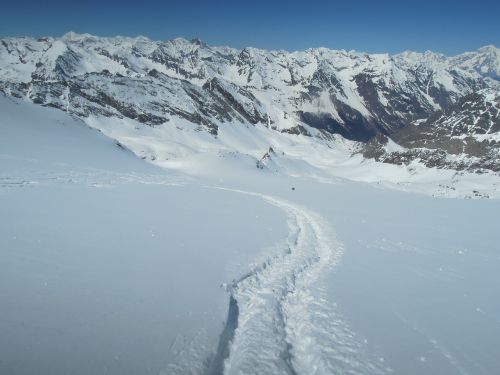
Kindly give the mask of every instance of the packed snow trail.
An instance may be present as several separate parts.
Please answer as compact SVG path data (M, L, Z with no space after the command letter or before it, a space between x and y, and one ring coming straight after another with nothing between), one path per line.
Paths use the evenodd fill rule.
M378 373L381 369L360 358L363 350L347 327L336 315L324 296L324 292L316 282L324 271L338 264L342 254L342 247L334 238L326 221L319 215L298 205L282 199L265 195L237 190L230 190L259 197L287 213L290 232L285 246L247 274L227 286L231 296L227 323L209 373L214 374L331 374L340 371L344 374L355 373Z

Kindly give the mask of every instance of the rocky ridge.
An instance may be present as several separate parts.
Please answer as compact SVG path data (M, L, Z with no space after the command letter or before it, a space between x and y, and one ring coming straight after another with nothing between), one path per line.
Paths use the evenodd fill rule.
M376 54L318 48L295 52L262 50L253 48L237 49L226 47L211 47L198 40L177 39L165 41L152 41L146 38L102 38L86 34L69 33L60 38L0 38L0 91L7 95L24 98L40 105L55 107L83 118L91 116L130 118L146 126L169 126L179 119L195 124L201 130L217 137L220 123L251 124L260 123L276 131L302 136L320 135L323 139L334 133L354 141L367 142L362 151L365 156L396 164L420 161L429 166L480 172L486 170L498 171L498 104L500 61L499 49L493 45L452 57L430 52L404 52L396 55ZM389 137L401 147L396 150L387 148Z

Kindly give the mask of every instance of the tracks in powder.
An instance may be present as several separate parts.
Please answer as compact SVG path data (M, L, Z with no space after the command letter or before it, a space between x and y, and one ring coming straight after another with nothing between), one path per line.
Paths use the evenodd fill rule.
M284 374L288 375L305 374L380 374L385 372L374 359L370 359L366 354L363 346L335 311L334 306L329 303L324 289L318 281L324 272L338 264L342 254L342 247L335 239L328 223L319 215L297 204L282 199L261 194L237 190L223 189L258 197L284 211L287 216L289 233L286 244L265 261L227 287L230 297L229 311L226 326L221 336L217 352L208 371L209 375L224 374Z
M230 294L230 306L226 328L222 334L217 353L212 363L209 374L315 374L332 373L339 368L353 367L347 362L352 362L352 352L356 350L350 339L351 334L338 322L322 290L315 283L325 270L334 266L339 260L342 254L342 249L332 236L328 224L321 216L296 204L274 197L241 191L236 192L257 196L287 213L289 232L286 246L247 274L227 286Z
M225 286L230 295L227 319L216 350L203 373L208 375L259 374L278 374L289 375L312 374L380 374L384 372L377 362L366 357L364 346L347 326L329 301L320 278L338 263L342 255L342 247L335 239L329 225L320 215L299 205L280 198L246 191L215 187L219 189L257 197L280 209L286 214L289 230L287 241L281 241L274 252L264 261L236 280ZM177 371L168 373L187 373Z

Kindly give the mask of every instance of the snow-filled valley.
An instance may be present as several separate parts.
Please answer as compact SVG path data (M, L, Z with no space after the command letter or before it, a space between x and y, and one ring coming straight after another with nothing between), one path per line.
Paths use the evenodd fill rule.
M262 125L220 124L218 137L197 130L192 124L179 120L174 127L144 127L130 119L90 117L83 120L56 109L37 106L24 100L0 96L0 373L11 374L401 374L492 374L500 367L500 303L498 298L500 202L496 199L461 199L486 195L498 199L498 177L492 174L479 175L427 168L415 163L409 167L379 163L355 154L354 144L337 137L323 142L287 133L276 134Z

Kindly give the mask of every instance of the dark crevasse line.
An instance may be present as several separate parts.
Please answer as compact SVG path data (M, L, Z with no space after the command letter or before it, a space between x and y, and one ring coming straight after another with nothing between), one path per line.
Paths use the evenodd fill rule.
M210 364L207 375L224 375L224 360L229 357L230 351L230 345L233 340L238 325L239 309L236 299L231 294L230 299L226 324L220 336L217 350Z

